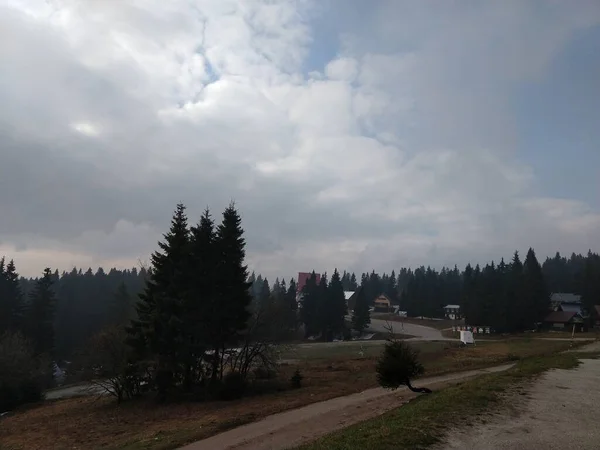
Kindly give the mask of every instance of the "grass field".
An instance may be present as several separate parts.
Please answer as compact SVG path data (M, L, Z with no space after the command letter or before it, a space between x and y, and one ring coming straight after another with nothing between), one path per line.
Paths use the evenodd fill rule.
M438 443L451 426L470 425L483 413L500 406L508 406L502 403L508 390L522 388L524 382L552 368L569 369L576 367L579 363L579 355L575 353L562 353L524 359L513 368L501 373L485 375L458 385L441 390L430 395L420 396L406 405L382 416L350 427L332 434L297 450L361 450L410 449L423 448Z
M401 317L397 315L393 314L384 314L375 314L371 317L374 319L381 320L385 320L393 322L402 322L410 324L421 325L441 330L449 328L453 326L462 325L464 321L456 321L444 319L437 320L429 319L422 319L405 317Z
M380 342L367 345L352 342L338 345L318 344L311 346L301 345L283 355L292 361L281 366L281 380L285 384L295 369L299 368L304 376L303 387L297 390L283 390L229 402L195 402L175 403L159 406L149 399L143 399L116 406L111 399L79 398L49 402L23 409L1 420L0 448L12 450L66 448L147 449L172 449L188 442L201 439L272 414L340 396L357 392L376 386L375 364L385 342ZM461 348L454 342L420 342L410 343L419 349L426 372L426 376L484 367L538 355L548 355L569 348L570 342L520 339L501 342L488 342L479 344L475 347Z

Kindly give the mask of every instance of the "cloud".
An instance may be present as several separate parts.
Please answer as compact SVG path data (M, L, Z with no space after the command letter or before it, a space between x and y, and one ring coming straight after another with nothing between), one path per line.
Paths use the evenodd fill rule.
M0 61L4 69L0 82L0 252L14 257L23 274L36 274L46 265L67 269L72 265L134 265L139 258L145 261L168 224L171 211L179 200L188 205L192 223L208 205L216 216L234 198L243 213L250 267L273 278L311 269L389 270L404 265L482 262L533 245L541 253L584 251L600 239L600 214L581 199L548 197L539 184L544 175L525 162L518 149L524 133L511 100L523 85L541 80L575 33L600 24L598 2L581 2L576 9L560 2L521 2L483 3L470 8L454 3L376 1L356 15L345 13L349 2L199 0L195 1L97 2L12 0L0 7ZM339 37L337 52L320 68L305 71L323 43L316 41L314 31L319 21Z

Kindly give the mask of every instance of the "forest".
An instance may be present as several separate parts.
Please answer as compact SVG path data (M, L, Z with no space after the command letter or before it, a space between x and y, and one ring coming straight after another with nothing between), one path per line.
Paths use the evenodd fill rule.
M303 290L301 308L297 300L296 283L293 277L270 282L260 274L249 273L245 262L245 242L239 214L232 203L223 213L221 224L216 224L207 209L196 225L189 226L184 205L178 205L169 230L152 256L150 267L103 270L74 268L68 272L46 269L40 277L32 279L21 278L13 261L4 257L0 259L0 366L0 391L8 399L11 384L21 379L22 368L9 373L8 366L21 366L39 374L39 379L19 388L21 393L6 404L18 403L38 394L52 383L49 369L55 362L62 366L75 359L79 370L109 366L102 349L122 347L116 373L103 374L118 387L119 400L137 395L143 385L164 397L175 387L193 390L199 387L222 385L231 373L238 374L238 384L244 384L258 361L268 370L273 363L272 344L313 336L325 340L350 336L350 327L361 333L369 324L369 306L378 295L385 294L411 316L442 317L444 304L460 304L467 324L492 326L496 331L511 332L535 328L548 312L552 291L582 294L584 308L590 311L600 300L600 256L590 251L587 255L572 254L568 259L558 253L540 264L533 249L528 250L523 261L517 251L507 264L503 259L480 266L470 264L462 271L457 267L436 269L429 267L407 268L380 274L373 271L360 274L335 269L330 277L325 273L310 278ZM343 291L358 291L355 311L348 311Z

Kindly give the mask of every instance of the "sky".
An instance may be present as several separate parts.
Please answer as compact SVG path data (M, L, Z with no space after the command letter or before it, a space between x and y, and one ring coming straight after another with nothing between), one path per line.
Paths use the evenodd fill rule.
M45 268L132 267L147 264L179 201L185 203L192 224L208 206L217 222L223 209L234 199L241 213L246 234L248 267L272 279L310 270L390 271L405 266L487 263L533 247L541 260L552 254L600 250L600 2L594 0L419 1L386 0L104 0L3 0L0 6L0 254L14 259L22 276L36 276Z

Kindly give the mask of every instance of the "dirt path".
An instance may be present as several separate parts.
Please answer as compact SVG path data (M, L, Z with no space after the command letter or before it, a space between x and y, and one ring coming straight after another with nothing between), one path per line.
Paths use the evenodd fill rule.
M417 395L403 388L393 392L375 388L363 392L318 403L294 410L269 416L257 422L239 427L229 431L186 446L182 450L274 450L292 448L336 430L374 417L402 405ZM481 374L506 370L513 366L509 364L491 368L457 373L423 379L415 385L439 388L458 383Z
M439 449L477 450L482 449L498 450L509 449L513 450L594 449L600 448L600 389L600 360L584 360L576 370L555 370L545 373L529 390L529 399L516 395L514 400L520 413L517 417L503 415L484 425L478 425L462 431L454 430ZM600 345L596 343L586 349L591 351L600 349Z

